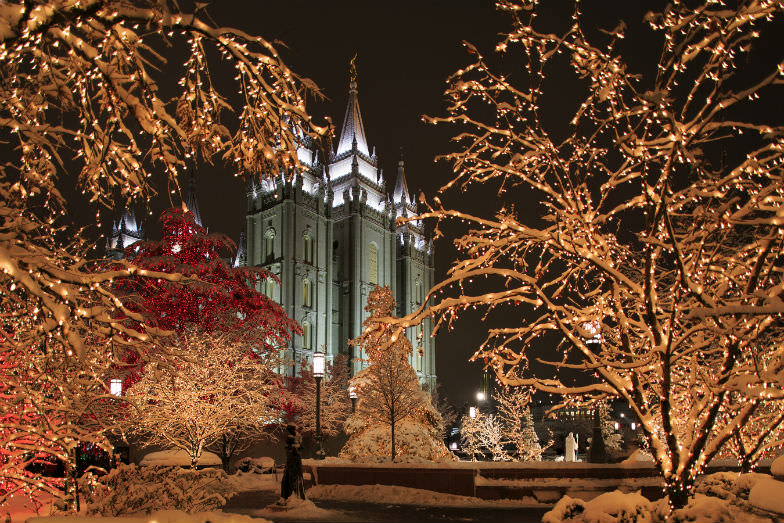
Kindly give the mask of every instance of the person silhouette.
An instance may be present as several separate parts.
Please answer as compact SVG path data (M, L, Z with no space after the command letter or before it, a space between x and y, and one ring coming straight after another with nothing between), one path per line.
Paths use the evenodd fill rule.
M295 425L289 424L286 428L286 462L284 472L281 483L281 498L286 501L290 496L294 495L301 499L305 499L305 493L301 454L300 453L300 444L297 437Z

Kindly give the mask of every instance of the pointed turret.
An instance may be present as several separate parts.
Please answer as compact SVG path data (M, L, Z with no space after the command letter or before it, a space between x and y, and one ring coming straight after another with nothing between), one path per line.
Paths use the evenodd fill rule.
M407 182L405 176L405 165L401 153L401 157L398 163L398 170L396 182L393 194L394 204L399 205L406 203L410 204L412 202L410 194L407 186Z
M367 157L370 157L370 152L365 135L364 126L358 101L358 94L356 76L355 56L351 63L351 76L349 94L349 98L336 154L338 156L346 152L354 150L363 154Z
M247 260L245 232L243 231L240 236L237 253L233 262L233 267L242 267L247 265Z
M110 236L107 241L107 256L114 259L120 259L124 257L124 249L134 243L143 239L143 231L141 226L137 221L134 211L131 209L125 209L117 222L113 224L112 231Z
M191 172L188 183L183 202L189 211L193 214L195 222L202 227L204 226L200 213L196 193L196 185L195 176Z

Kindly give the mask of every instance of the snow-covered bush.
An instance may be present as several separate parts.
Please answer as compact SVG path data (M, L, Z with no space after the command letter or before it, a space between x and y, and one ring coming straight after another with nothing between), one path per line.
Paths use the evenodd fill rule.
M542 523L652 523L654 515L654 504L638 493L624 493L617 490L612 492L605 493L587 502L582 500L565 496L548 512L542 518Z
M455 461L456 457L448 450L433 430L420 423L410 420L406 420L396 424L396 461L405 462L422 462L427 461L434 462ZM384 462L389 461L389 448L391 435L389 426L379 424L365 428L354 437L349 440L340 452L340 457L361 462ZM347 423L347 432L352 428Z
M695 485L695 493L703 495L722 499L742 508L746 508L750 507L749 501L749 494L751 490L759 481L771 477L765 474L753 473L740 474L732 472L718 472L699 478Z
M237 461L235 468L240 472L261 474L273 472L275 468L275 462L273 458L267 457L253 458L249 457L245 457Z
M227 474L221 469L190 470L178 467L120 465L96 482L92 478L84 477L81 490L85 495L86 512L91 515L114 516L123 514L146 513L157 510L178 509L189 513L214 510L222 507L233 492L225 489Z

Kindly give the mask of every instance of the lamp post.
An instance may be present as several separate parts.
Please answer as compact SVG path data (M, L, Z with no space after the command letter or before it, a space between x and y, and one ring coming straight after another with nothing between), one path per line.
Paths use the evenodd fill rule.
M356 412L356 407L357 403L358 395L356 387L352 385L348 387L348 392L350 400L351 398L352 409L352 413Z
M316 440L316 446L315 459L324 459L324 452L322 440L321 425L321 382L325 372L325 357L324 353L319 351L313 354L313 373L316 383L316 432L315 436Z
M477 415L477 408L474 406L469 406L469 416L471 420L471 427L469 445L470 450L471 454L471 460L472 462L476 461L475 443L476 433L476 428L474 425Z

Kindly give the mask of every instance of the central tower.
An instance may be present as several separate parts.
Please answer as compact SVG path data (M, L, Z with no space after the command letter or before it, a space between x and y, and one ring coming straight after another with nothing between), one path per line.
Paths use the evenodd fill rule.
M407 187L402 159L399 165L393 198L387 195L386 181L374 150L369 147L360 108L355 71L352 67L347 107L336 149L323 159L309 142L300 147L299 156L303 169L290 181L277 177L249 185L247 196L246 246L240 263L267 268L280 279L280 285L269 281L262 291L283 305L288 314L302 325L304 335L296 337L288 355L298 365L303 357L309 358L315 350L323 348L329 358L341 353L348 355L354 372L361 368L363 356L356 347L349 347L348 340L360 335L367 296L375 285L389 286L395 295L399 314L406 314L421 303L423 293L433 285L433 243L427 242L419 223L397 228L396 217L416 212ZM408 330L414 347L423 346L413 354L411 363L423 382L433 384L435 380L434 342L430 337L432 327L429 323Z

